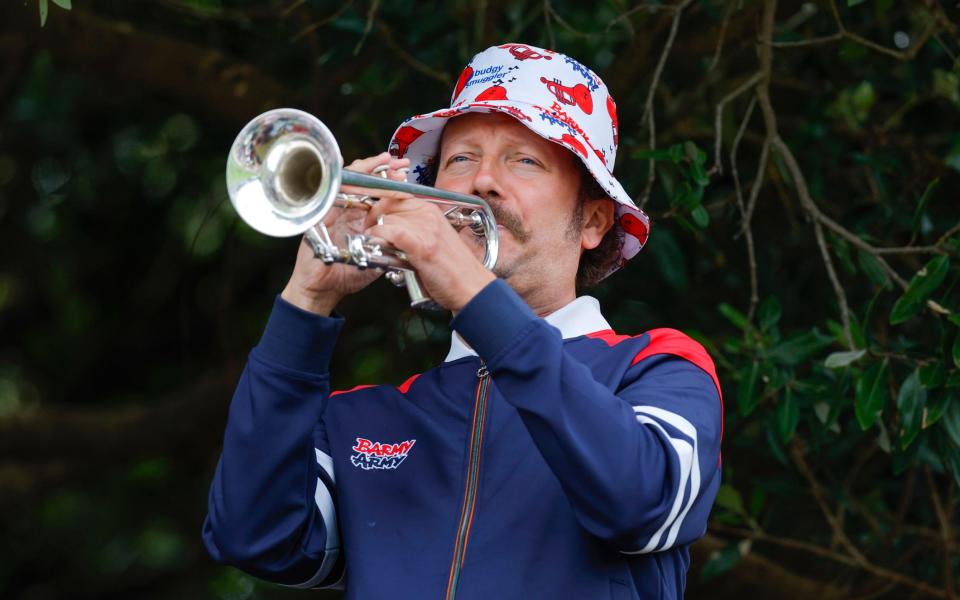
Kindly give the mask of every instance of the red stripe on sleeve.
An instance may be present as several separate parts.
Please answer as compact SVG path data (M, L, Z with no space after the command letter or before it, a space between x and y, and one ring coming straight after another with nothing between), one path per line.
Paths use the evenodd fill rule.
M407 393L410 387L414 382L421 374L415 374L409 378L404 382L397 388L400 393L405 394Z
M330 394L330 398L331 397L342 394L348 393L367 388L376 387L375 385L369 384L365 384L363 385L359 385L347 390L343 390L335 391Z
M633 358L632 366L653 355L669 354L684 358L700 368L711 377L716 387L721 404L721 440L723 432L723 400L721 387L716 372L714 363L703 346L678 330L668 328L650 329L646 334L650 337L650 343Z

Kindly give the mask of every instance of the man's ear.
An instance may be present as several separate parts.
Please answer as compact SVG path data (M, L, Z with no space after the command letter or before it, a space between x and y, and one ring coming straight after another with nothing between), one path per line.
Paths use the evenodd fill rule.
M583 226L581 232L581 247L583 251L591 250L599 245L607 231L613 226L615 217L615 209L614 202L607 198L592 200L587 200L583 207Z

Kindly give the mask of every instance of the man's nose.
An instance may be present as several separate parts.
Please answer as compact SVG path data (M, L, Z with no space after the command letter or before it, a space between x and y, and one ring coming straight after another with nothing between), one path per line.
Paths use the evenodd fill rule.
M484 157L480 162L477 169L474 174L473 182L473 191L472 193L482 198L494 197L498 198L502 196L502 184L500 178L499 168L497 162L490 158Z

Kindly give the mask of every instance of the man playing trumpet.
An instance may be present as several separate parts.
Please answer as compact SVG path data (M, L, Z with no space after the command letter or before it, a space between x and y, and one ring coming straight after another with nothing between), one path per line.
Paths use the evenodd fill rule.
M494 209L500 236L499 259L492 273L482 265L483 247L469 229L455 230L437 207L399 192L369 191L382 199L358 221L344 212L327 217L331 229L360 231L402 250L431 298L453 313L450 351L442 364L397 386L377 385L330 393L328 367L343 320L332 312L343 298L364 288L377 274L342 265L326 266L302 243L290 281L276 301L261 342L253 349L231 405L222 454L211 489L203 539L213 558L274 582L308 588L344 585L351 598L676 598L683 595L691 543L703 535L720 479L721 398L713 363L700 345L672 329L655 329L634 337L613 333L594 298L575 294L617 270L645 244L650 224L612 174L618 139L616 109L602 81L588 68L561 54L520 44L506 44L481 51L462 72L449 107L409 119L396 131L388 153L352 162L349 169L366 172L385 166L387 175L481 197Z

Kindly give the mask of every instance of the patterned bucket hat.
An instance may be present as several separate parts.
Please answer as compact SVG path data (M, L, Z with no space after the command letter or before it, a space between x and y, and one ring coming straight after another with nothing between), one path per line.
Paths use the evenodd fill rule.
M648 239L650 227L649 217L636 206L612 173L619 139L616 106L605 85L595 73L575 60L560 53L523 44L510 43L489 48L477 54L461 73L453 93L450 107L412 117L403 122L393 135L389 147L391 155L411 160L410 181L422 183L431 161L435 160L443 127L452 117L471 112L500 112L512 116L535 133L566 148L579 157L604 191L617 203L616 224L624 233L621 257L607 275L615 271L639 252Z

